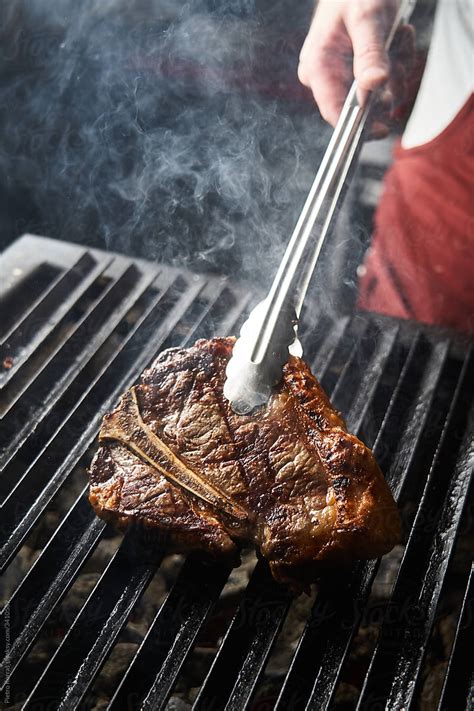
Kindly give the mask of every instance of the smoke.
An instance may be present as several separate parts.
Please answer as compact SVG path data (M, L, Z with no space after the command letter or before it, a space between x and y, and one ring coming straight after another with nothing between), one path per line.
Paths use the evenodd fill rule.
M153 0L13 1L4 0L0 12L0 123L3 139L0 154L0 188L4 196L0 211L9 216L4 228L12 238L26 230L202 270L229 272L255 280L263 269L270 280L305 197L328 136L309 95L299 86L296 74L297 60L313 2L216 1L179 3Z

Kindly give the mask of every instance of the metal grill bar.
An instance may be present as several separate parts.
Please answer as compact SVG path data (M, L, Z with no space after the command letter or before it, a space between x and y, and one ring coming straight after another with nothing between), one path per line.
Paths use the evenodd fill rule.
M192 334L192 340L203 337L218 336L225 336L235 331L238 323L242 321L251 301L251 294L247 292L239 293L234 290L231 291L226 283L213 284L209 290L209 301L208 306L210 306L204 314L199 323L197 329L194 324L189 324ZM186 334L186 343L190 341L189 334Z
M359 708L367 708L375 698L388 698L389 708L410 708L434 618L438 600L452 553L457 529L469 489L474 462L474 409L471 395L474 390L474 363L469 356L463 366L442 437L413 526L390 603L388 614L362 691ZM464 432L457 455L453 461L453 443L460 440L460 432ZM405 613L408 605L411 613L408 620ZM468 422L463 421L469 411Z
M0 295L0 338L2 342L6 340L6 336L45 291L57 279L61 272L60 268L47 262L36 263L32 268L20 269L17 263L9 268L7 256L9 252L8 250L2 254L2 277L7 277L2 280L2 291ZM17 248L18 241L14 247Z
M397 341L399 329L396 327L392 329L388 329L380 334L377 340L377 347L374 357L368 362L355 400L351 406L346 421L348 430L360 436L360 431L364 422L367 417L375 396L381 377L392 358ZM372 444L366 441L367 444Z
M358 390L361 397L365 392L363 388L365 377L361 376L362 382L355 380L353 376L354 372L361 373L362 369L360 364L364 363L364 370L368 363L373 357L374 349L380 347L379 339L380 331L375 324L368 324L363 330L355 341L341 369L336 383L333 389L329 388L332 402L335 408L343 412L348 413L351 407L353 398Z
M316 356L309 362L313 362L313 369L322 385L322 379L334 356L339 343L344 337L345 332L350 323L350 319L347 317L332 325L331 329L328 329L326 337L317 349Z
M330 354L330 360L324 364L323 368L317 370L317 376L324 390L328 393L334 394L338 383L345 372L345 367L348 359L354 359L366 332L368 328L368 324L353 319L347 324L347 328L343 329L340 340L338 341L337 346Z
M66 342L70 343L74 340L72 332L76 323L80 319L81 313L88 309L90 304L100 299L103 294L107 291L108 279L105 275L108 271L101 272L98 276L72 305L63 317L44 337L40 345L30 354L28 358L19 363L15 373L3 388L1 415L5 418L10 414L13 408L24 393L29 391L30 384L47 364L50 359L54 357ZM9 436L4 436L3 440L9 441ZM121 285L125 288L126 281Z
M328 340L326 337L332 329L331 319L323 314L311 314L311 321L309 321L307 312L300 316L298 330L299 328L299 337L305 339L305 334L311 333L311 339L305 344L304 357L307 362L313 362L322 346L322 343ZM328 343L326 347L330 347Z
M93 681L119 633L125 624L132 609L151 579L164 554L153 542L150 535L132 529L126 533L123 543L114 556L29 697L24 707L25 711L33 708L44 699L61 699L57 709L68 711L76 708Z
M214 313L218 313L222 291L224 287L216 288L216 285L207 285L202 291L194 300L190 307L171 332L164 342L162 348L168 348L178 346L183 347L194 340L204 337L208 332L208 321L213 321Z
M65 363L65 355L80 351L80 336L91 336L97 327L104 324L108 315L122 302L128 303L128 292L142 281L140 274L134 265L120 264L120 262L113 261L108 269L102 272L90 285L81 298L77 299L61 322L45 336L43 346L20 363L19 370L29 371L30 377L16 378L2 390L8 397L2 412L3 417L13 408L25 393L32 397L32 389L42 374L50 368L52 362L70 366L72 362ZM44 347L50 340L51 346L47 348ZM43 355L39 363L38 355ZM148 281L152 281L150 275Z
M18 318L0 340L0 346L8 345L10 350L11 343L25 333L27 325L32 320L48 314L48 311L55 312L58 304L62 304L63 288L69 289L80 281L96 265L96 261L92 255L88 252L83 252L66 271L57 274L56 278L52 281L47 289L42 292L26 311L19 309ZM107 258L110 262L111 257Z
M277 702L277 709L296 708L304 708L310 697L311 683L315 670L319 669L316 679L324 682L326 688L312 695L318 699L319 708L324 708L340 675L341 667L347 653L350 643L359 623L363 603L367 599L378 565L374 560L356 566L352 574L327 587L322 586ZM357 398L348 416L348 422L357 434L376 393L379 382L394 347L396 332L389 330L381 341L368 367ZM363 412L358 416L362 402L364 405Z
M163 707L175 683L182 666L193 646L197 636L219 596L230 571L222 565L210 565L190 556L185 563L174 586L156 616L148 632L114 696L109 709L119 711L130 706L130 698L137 705L142 702L141 708L157 709Z
M245 592L245 596L236 613L230 627L193 707L193 711L203 711L210 708L233 710L245 708L252 696L274 642L289 608L291 596L285 588L276 584L273 580L266 564L260 561L256 567Z
M422 336L417 335L412 341L407 359L389 405L379 434L375 441L374 452L390 486L398 499L409 472L415 461L416 455L422 448L427 419L433 407L434 398L446 367L450 345L449 340L441 340L431 347ZM416 384L413 392L413 384Z
M457 628L456 634L443 689L439 704L438 711L449 711L457 708L461 709L467 700L466 708L472 708L474 704L474 672L472 662L472 645L474 626L474 564L471 568Z
M173 686L180 669L192 647L195 638L206 619L228 575L228 571L220 566L215 566L210 572L208 566L196 564L192 557L185 565L167 600L159 612L130 669L130 674L125 677L113 702L118 709L125 701L129 693L130 685L133 684L135 699L137 695L136 685L142 690L143 707L155 709L163 705ZM170 347L177 344L178 338L183 333L187 334L179 342L179 346L184 346L191 340L208 334L209 325L204 322L208 315L212 323L218 325L227 312L230 294L226 294L226 286L222 290L213 286L208 295L187 318L186 322L181 329L165 342L164 347ZM169 635L173 642L172 648L163 659L163 663L158 674L150 677L148 661L152 653L156 670L157 659L163 658L164 652L156 649L157 639L161 639L164 625L169 625L173 619L179 604L181 617L176 619L176 628L173 635ZM236 301L227 316L225 323L232 324L240 317L249 298L245 297ZM183 617L181 606L191 614ZM200 581L196 590L195 581ZM183 595L186 588L189 594Z
M0 689L4 688L9 676L13 673L40 631L54 608L60 601L74 581L75 576L98 542L105 528L105 522L96 517L88 501L84 490L39 557L0 615L0 648L6 652L6 619L9 619L9 652L3 657L0 669Z
M20 322L16 324L6 336L0 346L0 360L8 356L13 358L13 367L0 373L0 385L3 385L15 376L27 357L36 350L53 328L57 327L68 311L73 307L79 296L83 294L111 261L110 257L104 262L97 264L93 256L86 252L70 270L60 276L46 293L41 296Z
M7 467L10 457L19 456L22 443L30 436L35 440L46 427L51 432L54 428L49 424L55 417L51 414L64 400L66 391L75 389L76 397L72 397L62 408L62 419L80 392L90 386L92 364L99 361L101 354L106 352L108 339L114 339L117 345L126 343L130 328L124 329L128 312L143 314L151 304L151 300L170 287L166 283L159 289L154 286L149 290L152 274L146 275L127 270L125 274L117 274L117 284L99 292L99 296L89 307L83 317L79 316L69 330L69 338L60 343L57 350L39 366L27 360L31 375L23 396L15 397L9 415L3 418L6 423L11 419L14 425L16 417L20 419L20 435L14 436L15 443L7 443L7 435L1 438L4 449L2 460L3 466ZM113 286L119 289L118 293L112 292L111 296L115 295L115 313L111 315L108 295ZM39 451L40 447L33 448L29 443L27 450ZM135 277L135 289L128 282ZM22 451L21 458L23 462L28 452ZM49 382L49 391L45 388Z

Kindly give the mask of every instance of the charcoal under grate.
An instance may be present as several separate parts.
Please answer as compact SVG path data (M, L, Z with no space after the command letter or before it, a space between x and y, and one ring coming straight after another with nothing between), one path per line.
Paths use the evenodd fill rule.
M321 581L312 597L294 599L272 580L265 563L244 555L245 565L235 572L196 556L170 557L160 541L133 526L121 537L95 515L87 501L87 469L102 416L163 348L190 343L197 338L234 333L244 317L251 297L249 291L221 278L204 276L27 234L1 257L2 289L0 328L0 464L0 557L3 609L0 622L1 688L5 707L33 709L191 709L209 711L248 709L461 709L472 703L472 663L473 575L466 552L472 527L469 498L474 452L474 364L468 338L364 313L336 321L307 309L303 326L306 358L352 430L372 446L402 510L406 542L382 561L360 562Z

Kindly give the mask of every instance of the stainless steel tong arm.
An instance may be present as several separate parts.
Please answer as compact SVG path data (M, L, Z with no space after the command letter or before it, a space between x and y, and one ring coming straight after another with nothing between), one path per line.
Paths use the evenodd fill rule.
M354 163L362 144L362 138L366 123L375 97L371 93L362 108L357 101L357 85L354 81L345 102L342 111L285 253L267 298L268 304L263 326L256 340L252 358L254 362L262 362L271 343L271 338L280 314L289 295L296 297L294 301L296 316L299 317L305 295L322 247L338 205L351 167ZM386 49L389 49L396 31L401 23L409 18L414 5L414 0L407 0L401 4L386 41ZM308 255L308 244L315 227L318 227L316 242L311 245L312 253Z
M258 363L263 361L271 344L277 321L289 296L292 300L296 316L299 317L303 301L312 275L344 187L349 169L353 162L372 102L368 101L362 110L358 104L356 97L356 87L354 83L345 103L339 120L301 213L267 298L267 309L263 322L263 327L257 336L252 356L252 361ZM316 223L319 228L316 241L309 245ZM311 247L311 254L307 253Z
M268 399L272 386L281 378L281 370L288 357L288 348L295 339L297 322L310 280L325 240L348 183L349 175L362 146L365 128L375 97L371 93L362 107L357 101L357 86L354 82L345 101L342 111L280 265L267 298L256 307L243 327L227 369L227 378L223 392L231 402L235 411L247 412ZM401 22L407 21L417 0L404 0L400 6L386 41L387 50Z

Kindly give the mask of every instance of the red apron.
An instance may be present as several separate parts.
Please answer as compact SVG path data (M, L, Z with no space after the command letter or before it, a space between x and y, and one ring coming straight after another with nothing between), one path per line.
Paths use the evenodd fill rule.
M394 151L394 163L386 175L383 194L375 216L375 230L371 246L367 254L359 284L358 307L402 318L408 318L432 324L439 324L474 333L474 199L473 180L474 158L474 95L471 96L461 110L445 130L430 142L411 149L403 149L399 144Z

